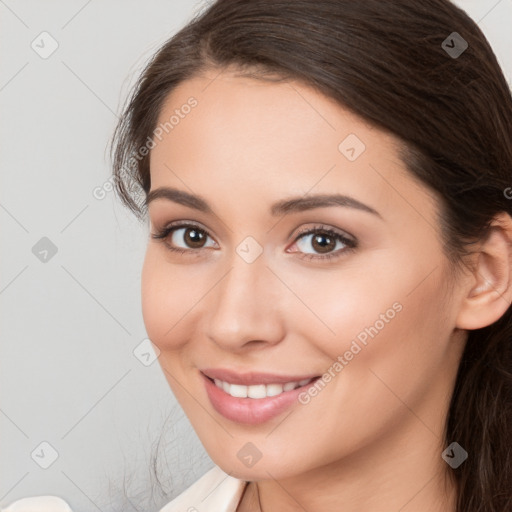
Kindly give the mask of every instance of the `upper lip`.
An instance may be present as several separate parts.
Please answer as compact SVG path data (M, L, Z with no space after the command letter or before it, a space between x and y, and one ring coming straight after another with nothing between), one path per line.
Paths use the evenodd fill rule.
M259 372L254 371L243 373L238 373L232 370L224 369L211 369L209 368L200 370L205 376L211 379L216 379L227 382L231 384L245 385L247 386L261 384L284 384L290 382L296 382L307 379L312 379L319 376L310 374L306 375L283 375Z

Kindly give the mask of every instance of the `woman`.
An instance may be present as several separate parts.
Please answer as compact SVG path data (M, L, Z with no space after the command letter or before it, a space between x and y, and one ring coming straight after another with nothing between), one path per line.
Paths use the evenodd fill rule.
M150 235L142 276L143 312L148 335L160 352L159 360L167 380L216 466L161 511L392 511L501 512L512 509L511 387L511 269L512 97L493 52L475 22L446 0L353 1L349 0L219 0L166 43L147 66L120 121L114 141L114 172L121 199L149 223Z
M118 190L125 203L149 221L151 234L143 270L143 314L149 337L160 351L159 360L170 386L217 467L162 510L233 510L512 511L511 392L511 204L506 191L512 181L512 101L510 91L489 45L475 23L448 1L219 0L166 43L145 69L115 134L114 157Z

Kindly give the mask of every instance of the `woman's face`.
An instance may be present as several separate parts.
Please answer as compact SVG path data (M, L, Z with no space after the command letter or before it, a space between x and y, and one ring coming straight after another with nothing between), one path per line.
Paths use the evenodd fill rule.
M396 140L312 89L296 82L278 83L238 77L226 71L212 71L181 84L170 96L162 109L151 155L151 190L148 198L151 233L161 237L149 239L143 271L143 313L148 335L161 352L159 360L169 384L214 462L239 479L283 478L341 461L346 465L373 464L400 455L399 450L420 450L422 445L440 446L433 456L440 459L444 421L463 345L462 337L454 335L457 312L457 289L449 293L449 265L441 249L436 198L407 172L398 155Z

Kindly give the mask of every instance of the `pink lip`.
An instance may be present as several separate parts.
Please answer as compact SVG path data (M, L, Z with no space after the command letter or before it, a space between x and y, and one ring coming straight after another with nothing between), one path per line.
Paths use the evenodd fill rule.
M305 379L311 379L316 377L319 375L298 375L286 376L268 373L250 372L243 374L237 373L231 370L223 369L204 369L200 372L202 373L211 379L219 379L234 384L242 385L271 384L284 384L288 382L298 382Z
M298 404L298 395L313 384L313 382L293 390L284 392L276 396L259 399L233 397L215 385L211 379L215 378L235 384L246 385L261 384L284 383L292 381L299 381L310 377L284 377L275 375L254 373L242 375L238 375L226 370L203 370L202 374L207 394L214 409L220 414L226 418L237 423L257 425L264 423L278 416L294 404Z

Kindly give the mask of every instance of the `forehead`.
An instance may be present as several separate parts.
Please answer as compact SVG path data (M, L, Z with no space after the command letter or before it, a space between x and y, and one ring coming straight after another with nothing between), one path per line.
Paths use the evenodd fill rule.
M372 204L396 203L399 195L415 200L425 192L409 174L398 153L399 142L395 137L373 126L333 100L298 82L272 82L237 76L232 73L211 71L182 83L167 97L158 119L159 135L151 152L151 173L152 189L164 186L186 187L208 197L212 192L229 197L234 193L245 196L248 205L264 196L270 201L297 194L334 192L347 193Z

